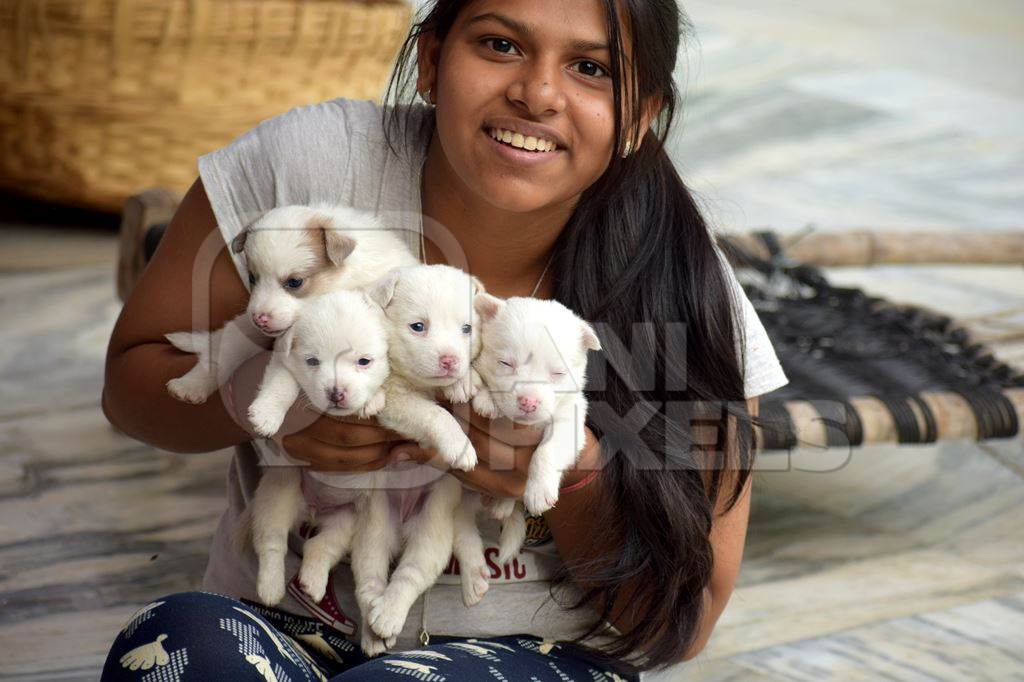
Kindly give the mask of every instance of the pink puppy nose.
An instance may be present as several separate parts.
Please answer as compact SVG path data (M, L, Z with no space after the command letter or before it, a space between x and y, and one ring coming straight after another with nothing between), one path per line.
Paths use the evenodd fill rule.
M270 320L270 316L265 313L254 313L252 317L254 324L259 327L262 328L267 326Z
M535 411L539 402L536 397L528 396L522 396L518 398L518 404L523 413L531 413Z
M439 359L439 366L446 371L450 371L454 369L458 366L459 362L457 357L452 355L442 355Z

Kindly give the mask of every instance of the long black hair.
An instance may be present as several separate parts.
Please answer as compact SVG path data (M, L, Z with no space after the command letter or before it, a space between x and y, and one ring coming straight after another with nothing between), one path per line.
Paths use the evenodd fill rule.
M596 523L603 537L586 538L597 559L566 566L555 579L554 590L570 581L570 571L583 596L567 606L596 608L603 620L618 614L612 609L630 581L629 601L635 625L602 649L609 656L622 659L643 648L648 668L680 660L697 637L714 560L710 537L713 513L721 499L730 510L739 499L752 469L754 453L751 423L744 401L742 326L723 265L698 206L667 155L664 144L675 115L679 95L672 77L682 36L689 34L691 25L674 0L605 0L615 101L616 151L645 132L639 150L623 158L617 153L603 176L586 190L557 241L554 256L555 298L595 324L606 350L601 358L592 357L592 381L586 393L591 404L587 425L600 437L604 469L599 480L607 500ZM433 34L440 45L469 0L436 0L426 7L406 38L384 100L396 104L415 96L415 48L420 34ZM388 135L409 134L403 114L409 107L384 107ZM654 95L662 105L650 131L642 131L641 105ZM694 420L715 432L717 448L698 447L692 434ZM620 20L633 39L633 55L625 55ZM643 367L657 357L653 381Z

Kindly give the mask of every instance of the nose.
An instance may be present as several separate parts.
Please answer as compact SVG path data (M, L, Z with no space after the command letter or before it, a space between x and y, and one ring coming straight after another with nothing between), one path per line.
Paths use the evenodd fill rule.
M346 398L346 394L344 390L337 387L327 390L328 401L337 406L340 406L344 404Z
M270 321L270 315L266 313L254 313L252 316L252 320L257 327L262 328L266 327Z
M520 410L524 413L528 414L536 411L539 402L537 398L532 396L520 396L518 399L518 403Z
M441 369L447 372L453 371L459 366L459 361L457 357L449 354L440 355L438 362Z
M532 68L525 69L521 76L513 81L507 89L507 98L513 103L533 116L550 115L562 112L566 107L566 97L558 81L559 68L552 61L552 65L545 64L539 57Z

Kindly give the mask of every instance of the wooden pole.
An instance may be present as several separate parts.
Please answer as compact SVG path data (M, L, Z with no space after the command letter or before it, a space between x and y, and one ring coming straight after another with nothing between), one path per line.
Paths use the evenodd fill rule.
M790 235L779 234L778 238L789 258L804 263L820 266L865 266L879 264L913 264L936 263L963 264L998 264L1011 265L1024 264L1024 230L983 232L953 231L922 231L904 232L858 229L839 232L818 232ZM720 238L729 240L760 258L769 259L769 253L761 239L754 234L723 234Z
M918 395L929 408L934 416L939 441L963 439L978 440L978 426L973 410L964 398L958 394L950 392L925 392ZM871 397L856 397L849 400L861 422L864 436L862 445L898 442L897 429L891 413L881 401ZM798 447L806 446L823 448L828 446L827 428L817 408L810 401L797 400L785 402L785 407L794 425ZM1010 388L1003 391L1015 409L1019 426L1024 424L1024 388ZM908 405L917 417L920 431L925 431L924 418L916 404L908 401ZM1019 427L1015 437L1020 438L1024 435Z

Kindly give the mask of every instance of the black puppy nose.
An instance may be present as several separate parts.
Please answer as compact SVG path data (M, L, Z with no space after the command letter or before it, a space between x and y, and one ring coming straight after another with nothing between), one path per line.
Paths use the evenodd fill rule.
M331 402L337 404L343 402L345 398L345 391L338 388L334 388L328 392L328 397Z

